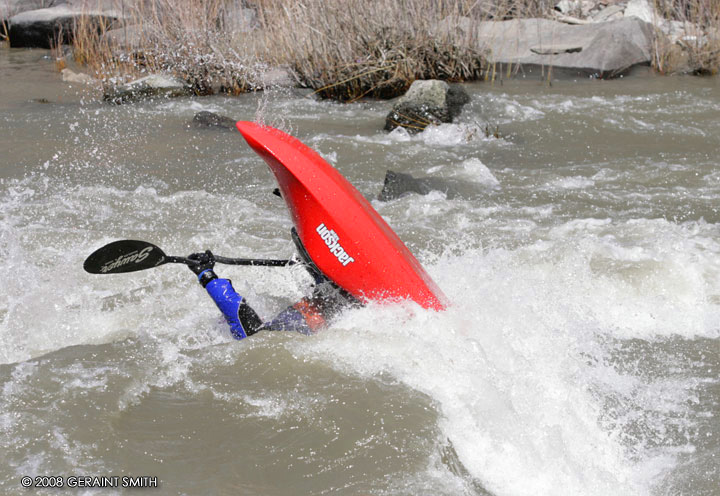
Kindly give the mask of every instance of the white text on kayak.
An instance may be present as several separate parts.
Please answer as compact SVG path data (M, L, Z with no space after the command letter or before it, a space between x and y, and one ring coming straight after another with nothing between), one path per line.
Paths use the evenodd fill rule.
M316 230L325 243L328 247L330 251L344 267L356 260L347 253L340 243L339 237L334 230L330 230L322 223L317 226Z

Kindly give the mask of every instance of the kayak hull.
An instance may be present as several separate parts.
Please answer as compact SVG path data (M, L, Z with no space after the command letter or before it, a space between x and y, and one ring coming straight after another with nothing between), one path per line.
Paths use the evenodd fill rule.
M338 285L363 302L411 300L426 308L441 310L446 307L446 297L397 235L355 187L318 154L295 138L277 129L250 122L239 121L236 126L248 143L265 161L275 176L297 232L311 259L323 273Z

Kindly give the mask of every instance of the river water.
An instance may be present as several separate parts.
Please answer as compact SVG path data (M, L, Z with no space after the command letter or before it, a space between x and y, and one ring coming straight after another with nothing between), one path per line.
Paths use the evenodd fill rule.
M418 136L381 132L388 102L345 105L315 101L290 91L157 101L117 106L102 103L95 92L62 83L45 51L0 49L0 443L0 494L19 494L22 476L152 476L160 485L149 494L337 495L720 495L720 84L717 79L639 76L615 81L525 81L466 85L473 99L456 124L435 127ZM312 337L286 333L264 333L236 342L191 272L177 264L114 277L85 274L81 263L93 250L117 238L145 239L178 256L205 249L230 257L289 257L293 252L285 203L273 195L274 177L237 132L189 128L188 122L202 109L244 120L260 119L287 130L318 151L354 183L409 246L453 303L445 313L426 311L413 304L369 306L344 312L326 331ZM217 266L266 318L306 293L310 278L300 269ZM377 198L387 169L446 180L454 189L380 202ZM98 494L91 489L31 490L27 494ZM101 494L124 494L119 487Z

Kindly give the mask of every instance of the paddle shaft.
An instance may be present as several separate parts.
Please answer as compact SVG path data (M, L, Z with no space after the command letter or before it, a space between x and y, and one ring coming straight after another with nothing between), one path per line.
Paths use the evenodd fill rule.
M292 265L296 263L294 260L270 259L258 259L236 258L230 258L219 256L215 256L215 261L219 263L231 265L265 266L281 267L282 266ZM196 264L197 262L184 257L165 257L181 263L185 263L189 265Z
M216 263L231 265L258 266L281 267L297 264L294 260L284 259L259 259L237 258L231 258L220 256L215 256L214 258ZM165 255L163 260L160 265L168 263L182 263L188 265L196 265L201 262L180 256L171 256Z

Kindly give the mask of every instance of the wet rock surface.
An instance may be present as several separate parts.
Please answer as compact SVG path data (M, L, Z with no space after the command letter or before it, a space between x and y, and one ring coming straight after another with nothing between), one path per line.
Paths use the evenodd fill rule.
M192 121L191 126L198 128L212 128L228 130L235 130L236 120L226 116L219 115L215 113L207 111L201 111L196 113Z
M386 118L385 130L390 131L398 127L402 127L413 133L421 132L426 127L431 124L449 123L460 114L464 105L469 102L470 98L462 86L449 84L443 81L435 80L418 80L413 83L405 95L399 98Z
M99 81L87 74L79 72L75 72L68 68L65 68L60 71L61 75L63 81L71 84L75 84L94 85L99 83Z
M378 195L378 201L391 201L412 194L426 195L434 191L442 193L449 199L459 198L464 199L472 199L486 194L490 191L500 186L492 183L486 184L453 178L433 177L415 177L410 174L387 170L385 176L382 190Z
M126 84L105 88L103 97L105 101L118 104L154 97L159 97L170 98L174 97L187 96L192 93L190 87L180 80L172 76L160 74L155 74L131 82Z

